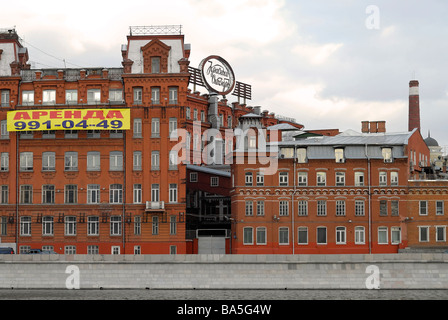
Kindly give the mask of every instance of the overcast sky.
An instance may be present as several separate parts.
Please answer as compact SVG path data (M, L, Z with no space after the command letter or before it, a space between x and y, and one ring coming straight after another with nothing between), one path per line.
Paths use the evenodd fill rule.
M426 139L429 130L440 145L448 146L447 124L448 112L448 83L445 77L448 55L448 2L444 0L312 0L166 0L86 1L22 0L3 4L0 28L15 27L28 49L33 68L64 67L64 58L67 67L121 67L121 44L125 44L130 26L181 24L186 43L191 43L190 66L197 67L202 59L213 54L220 55L231 64L238 81L252 84L252 100L247 104L261 107L277 114L294 118L308 129L338 128L342 131L349 129L360 131L362 120L385 120L387 132L407 131L409 81L416 78L420 83L420 107L422 135ZM229 102L236 101L236 97L228 96Z

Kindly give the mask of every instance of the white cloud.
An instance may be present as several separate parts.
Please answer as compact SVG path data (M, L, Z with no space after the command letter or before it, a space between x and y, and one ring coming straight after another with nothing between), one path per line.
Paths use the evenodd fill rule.
M292 50L292 52L305 59L310 63L314 65L320 65L326 62L336 51L340 49L344 45L341 43L330 43L321 45L315 44L300 44L295 46Z

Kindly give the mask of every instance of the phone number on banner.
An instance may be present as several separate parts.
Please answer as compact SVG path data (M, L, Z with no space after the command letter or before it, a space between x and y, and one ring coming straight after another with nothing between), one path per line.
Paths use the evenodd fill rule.
M43 130L58 130L71 129L78 130L87 129L98 130L115 129L119 129L123 127L123 121L119 120L102 120L99 122L88 122L87 120L75 121L72 120L56 121L52 124L52 119L44 122L34 121L15 121L13 125L16 131Z

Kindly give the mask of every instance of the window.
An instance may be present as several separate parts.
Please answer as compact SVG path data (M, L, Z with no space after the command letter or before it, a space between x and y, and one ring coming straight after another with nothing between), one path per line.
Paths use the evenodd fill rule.
M435 227L436 231L436 242L445 242L446 240L446 226L437 226Z
M122 192L123 194L122 185L120 184L112 184L111 183L109 193L110 191L109 198L109 202L112 204L117 204L122 203Z
M133 90L133 97L134 103L135 105L139 105L142 104L142 88L140 87L134 87Z
M8 234L8 228L7 217L4 216L0 218L0 235L5 236Z
M1 139L9 139L9 133L7 129L7 120L1 120L0 125L0 131Z
M379 172L379 186L386 186L387 184L387 172Z
M365 228L361 226L357 226L356 228L355 226L355 244L365 244Z
M436 201L436 215L444 215L444 201Z
M391 182L391 186L397 186L399 185L398 180L398 172L391 172L390 175Z
M195 107L195 109L193 109L193 120L196 121L198 120L198 111Z
M111 102L115 102L115 103L124 101L123 100L123 94L121 89L110 89L109 92L109 101Z
M20 188L20 203L23 204L32 204L33 191L32 186L33 185L21 185Z
M308 214L308 201L304 200L299 200L298 203L298 215L301 216L307 216Z
M186 115L186 119L189 120L191 119L191 111L190 107L187 107L185 108L186 112L185 110Z
M133 187L133 203L137 204L138 203L142 203L142 185L140 184L134 184Z
M94 151L89 151L87 154L87 171L99 171L101 170L100 165L100 152Z
M0 171L9 171L9 152L2 152L0 155Z
M34 105L34 91L22 91L22 105L27 106L29 106Z
M317 172L316 176L317 182L317 186L326 186L326 172Z
M345 186L345 172L336 172L336 186Z
M197 182L198 180L198 174L196 172L192 172L191 174L190 172L190 182Z
M176 216L170 216L170 235L176 235L177 233L177 229Z
M78 153L76 152L65 152L65 157L64 164L65 171L77 171L78 169Z
M397 200L392 200L391 203L391 216L399 216L399 201Z
M160 57L151 57L151 73L160 73Z
M261 172L257 172L256 177L256 182L257 186L263 186L264 184L264 174Z
M177 118L170 118L169 121L169 137L177 138Z
M43 185L42 188L42 204L54 204L55 202L55 186L53 185Z
M216 187L219 186L219 178L217 177L211 177L210 184L212 187Z
M245 215L248 216L252 216L253 214L253 201L245 201Z
M264 201L262 200L258 200L257 203L257 216L264 216L265 212L264 205Z
M355 200L355 216L364 216L365 214L365 201L363 200Z
M307 181L308 173L306 172L299 172L298 175L298 186L307 186Z
M364 186L364 172L355 172L355 186Z
M65 235L68 236L75 236L77 232L77 221L76 216L66 216L64 219L65 231Z
M111 216L110 219L110 235L112 236L116 236L121 235L122 219L122 217L120 216Z
M297 151L297 159L298 163L306 163L307 161L307 149L305 148L298 148Z
M1 185L0 188L0 204L8 204L9 192L9 186L7 185Z
M95 236L99 235L99 217L97 216L88 216L87 221L87 234L90 236Z
M246 245L252 245L253 243L253 228L251 227L244 227L243 230L243 244Z
M142 169L142 152L140 151L134 151L133 154L133 170L136 171L141 171Z
M54 218L51 216L44 216L42 219L42 235L46 236L50 236L54 234Z
M298 244L300 244L304 245L308 244L308 228L306 227L298 227Z
M227 118L227 126L228 128L232 128L232 117L230 114Z
M326 200L318 200L317 203L317 216L326 216Z
M151 201L156 202L160 201L159 200L159 184L152 184L151 187Z
M87 130L87 138L92 139L96 139L100 138L100 130Z
M252 186L253 184L253 174L250 172L246 172L245 175L245 185L248 186Z
M317 244L326 244L327 242L327 231L326 227L317 227Z
M100 185L98 184L88 184L87 187L87 203L90 204L99 204L100 202Z
M77 203L77 185L65 185L65 203L68 204L73 204Z
M387 214L387 200L380 200L380 213L379 211L380 216L387 216L388 212Z
M170 245L169 250L169 254L173 254L171 255L177 254L177 246L175 245Z
M178 88L176 87L169 87L169 104L177 104L178 102Z
M152 104L160 104L160 88L158 87L152 87L151 90L151 100Z
M428 242L429 240L429 227L427 226L419 226L419 241L422 242Z
M419 201L419 215L428 215L428 210L427 201Z
M288 172L280 172L279 175L279 186L288 186Z
M121 151L111 151L110 154L110 171L122 171L123 169L123 152Z
M87 103L90 104L96 104L101 102L101 93L100 89L88 89L87 92Z
M21 236L30 236L31 234L31 217L29 216L24 216L20 217L20 232Z
M54 139L55 137L55 130L45 130L47 131L42 131L42 139Z
M345 216L345 200L336 200L336 216Z
M289 202L283 200L279 202L279 216L285 216L289 215Z
M34 135L33 131L21 131L20 133L19 131L20 139L33 139Z
M335 159L337 163L341 163L345 162L344 155L344 149L342 148L335 148Z
M279 228L278 229L278 244L282 245L289 244L289 228L285 227L281 227Z
M21 152L20 155L20 171L33 171L33 152Z
M399 227L391 227L391 244L399 244L401 241L401 228Z
M159 151L152 151L151 156L151 170L159 170L160 168L160 160Z
M134 235L141 235L141 225L142 219L141 221L141 216L135 216L134 219Z
M344 227L336 227L336 244L346 244L346 228Z
M256 241L257 245L265 245L266 243L266 227L257 227L256 230Z
M177 189L177 184L169 184L169 202L172 203L176 203L178 199L177 198L177 194L178 190Z
M151 125L151 136L152 138L156 138L160 137L160 122L159 118L152 118Z
M99 254L99 246L97 245L88 245L87 248L87 254Z
M159 217L157 216L153 216L152 219L152 234L154 235L158 235L159 233Z
M56 90L51 89L53 90L43 90L42 93L42 101L44 105L54 105L56 101Z
M42 155L42 171L54 171L55 169L55 152L43 152Z
M378 227L378 244L388 244L388 228L386 227Z
M64 247L64 254L68 255L71 254L76 254L76 246L70 245L68 245Z
M65 96L66 104L77 104L78 102L78 94L77 90L66 90Z
M134 118L133 127L133 137L136 138L142 138L142 119L140 118Z
M169 170L177 170L178 160L178 151L174 150L173 152L173 150L169 152Z
M9 107L10 105L10 90L1 90L1 107Z

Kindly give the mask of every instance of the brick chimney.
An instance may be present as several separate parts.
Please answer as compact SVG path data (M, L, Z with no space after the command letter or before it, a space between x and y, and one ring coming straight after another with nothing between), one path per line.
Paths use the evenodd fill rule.
M419 83L417 80L413 80L409 82L409 101L408 130L411 131L416 127L419 131L420 129L420 124L419 91Z

